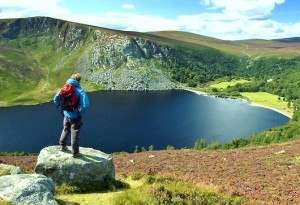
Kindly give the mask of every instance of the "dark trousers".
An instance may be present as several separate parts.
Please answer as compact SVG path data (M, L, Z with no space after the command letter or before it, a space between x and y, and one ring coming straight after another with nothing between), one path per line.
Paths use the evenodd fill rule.
M64 117L63 124L63 129L60 138L59 142L61 146L67 146L67 139L70 133L71 135L71 143L73 155L79 153L79 145L80 133L80 129L83 123L82 124L82 119L81 117L77 118L71 118L71 119Z

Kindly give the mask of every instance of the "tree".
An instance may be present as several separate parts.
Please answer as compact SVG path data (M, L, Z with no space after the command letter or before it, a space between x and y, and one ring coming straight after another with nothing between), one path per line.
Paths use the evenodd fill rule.
M290 108L291 106L291 100L288 100L288 102L287 107Z
M138 153L138 148L139 148L136 144L134 151L134 153Z
M143 147L141 148L142 152L146 152L147 151L145 147Z
M175 150L175 147L171 145L168 145L166 148L166 150Z
M154 150L154 146L152 145L149 146L149 151L153 151Z
M207 144L205 139L201 138L202 139L198 139L194 144L194 148L195 150L199 150L203 149L207 147Z

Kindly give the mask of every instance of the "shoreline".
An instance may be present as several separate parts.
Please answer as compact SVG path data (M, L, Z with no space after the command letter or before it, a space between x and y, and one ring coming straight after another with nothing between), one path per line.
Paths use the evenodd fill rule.
M263 105L257 103L249 102L249 105L253 106L260 107L272 110L281 114L284 115L290 119L292 119L292 115L290 115L284 112L272 107L270 107Z
M292 115L289 115L289 114L272 107L267 106L256 103L254 103L249 100L242 99L236 98L236 99L246 103L250 105L251 106L261 107L264 108L272 110L285 116L289 118L290 119L292 119ZM194 90L187 88L181 88L184 90L195 93L196 94L204 96L209 96L216 97L216 96L208 94L208 93L203 92Z

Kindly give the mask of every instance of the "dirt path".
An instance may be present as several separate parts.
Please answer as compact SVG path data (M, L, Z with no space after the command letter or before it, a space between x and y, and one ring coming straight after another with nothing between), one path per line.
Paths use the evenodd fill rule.
M267 204L300 204L300 140L284 143L286 144L228 150L208 151L181 150L167 151L158 151L119 155L114 156L114 162L116 170L116 174L128 174L134 172L139 172L147 174L158 174L164 176L170 176L194 182L205 186L214 187L223 192L236 195L249 197L257 202L267 202ZM35 167L36 157L0 157L0 163L5 163L17 165L31 170Z

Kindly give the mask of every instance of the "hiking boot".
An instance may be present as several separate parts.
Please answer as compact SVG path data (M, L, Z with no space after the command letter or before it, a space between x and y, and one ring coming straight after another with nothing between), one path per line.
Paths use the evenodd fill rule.
M73 157L74 158L78 158L82 156L82 154L81 153L77 153L75 154L74 152Z
M62 152L68 151L68 148L65 146L61 146L60 149L60 151L64 151Z

